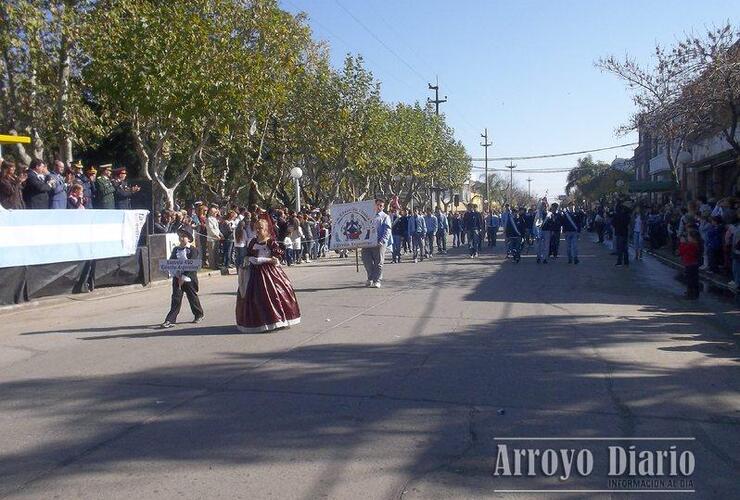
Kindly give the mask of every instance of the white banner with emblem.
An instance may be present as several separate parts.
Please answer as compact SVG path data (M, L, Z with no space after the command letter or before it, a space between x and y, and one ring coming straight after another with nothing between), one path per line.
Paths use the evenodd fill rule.
M377 229L373 223L376 213L375 202L371 200L357 202L331 205L330 210L332 222L332 230L330 246L331 250L353 249L377 246Z

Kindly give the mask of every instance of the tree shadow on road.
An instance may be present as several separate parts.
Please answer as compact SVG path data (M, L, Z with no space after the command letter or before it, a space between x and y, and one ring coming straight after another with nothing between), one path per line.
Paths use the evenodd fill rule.
M0 414L24 421L21 432L39 436L32 444L5 436L0 457L0 493L8 494L22 487L27 494L56 488L63 497L79 480L100 490L115 484L103 476L116 469L135 473L138 482L157 484L166 479L158 473L180 467L196 478L204 466L229 468L268 467L276 470L271 492L285 496L299 485L304 497L345 496L352 477L392 477L388 497L413 490L421 497L452 490L460 496L490 495L495 487L557 487L558 482L543 478L502 480L491 475L497 436L612 436L695 435L700 428L702 440L696 445L698 478L713 491L728 492L739 456L734 443L740 421L726 395L737 391L737 348L702 354L702 362L682 363L683 353L672 344L676 338L695 344L705 338L695 317L622 318L614 320L595 315L562 314L499 319L459 330L421 336L395 343L326 343L264 353L227 352L217 362L171 366L112 376L16 380L0 384ZM191 328L193 334L223 334L221 327ZM640 347L648 343L665 359L657 363ZM577 487L596 486L605 475L579 480ZM309 481L298 464L319 470ZM701 403L704 398L715 402L710 408Z
M672 310L670 300L651 293L641 294L639 307L609 308L636 304L633 294L652 290L621 278L605 281L597 269L573 277L573 268L549 269L535 276L508 262L471 289L464 302L468 305L490 302L499 317L450 328L434 324L433 311L444 306L445 292L480 276L480 268L450 270L444 262L405 280L409 293L426 292L424 310L404 328L416 336L395 341L336 342L335 327L328 327L308 344L267 352L225 352L209 363L173 365L107 376L14 379L0 384L0 414L14 424L0 439L0 495L21 491L28 495L84 496L83 486L98 492L137 485L144 496L164 486L176 487L202 480L211 488L230 483L236 470L240 486L282 497L358 497L385 488L382 497L491 497L495 488L558 488L565 483L546 477L501 479L492 475L497 445L506 437L694 436L700 496L716 498L733 494L740 452L735 445L740 425L737 409L739 349L702 310ZM225 335L225 327L202 327L91 337L96 340L184 335ZM564 484L577 488L604 488L606 463L598 462L592 476ZM540 303L543 312L510 316L517 303ZM74 331L99 334L122 328L114 327ZM558 276L569 286L553 291ZM390 317L389 329L404 318ZM588 304L583 309L570 309L574 303ZM210 470L226 472L215 479Z

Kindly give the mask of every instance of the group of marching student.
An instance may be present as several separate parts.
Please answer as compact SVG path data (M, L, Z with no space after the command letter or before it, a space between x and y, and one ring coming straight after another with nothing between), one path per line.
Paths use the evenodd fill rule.
M543 198L536 208L527 209L523 207L516 209L506 205L500 218L507 244L507 256L511 255L518 261L522 245L525 241L534 243L536 247L537 263L547 264L549 258L558 258L561 235L565 238L568 263L578 264L578 242L584 222L584 212L577 208L575 202L570 202L562 209L558 203L553 203L548 206L547 200ZM495 236L497 228L495 225L491 232Z
M561 208L556 202L549 205L544 197L536 207L512 207L506 203L501 214L494 210L481 213L476 204L469 204L465 213L444 213L439 209L422 211L416 208L409 212L401 208L391 208L390 215L393 239L392 263L401 262L402 254L411 254L413 262L431 258L435 252L443 254L447 252L447 237L451 233L453 237L452 246L459 247L467 242L470 258L477 258L487 238L489 247L495 247L499 229L503 230L507 246L507 256L514 256L517 261L523 243L535 244L537 249L537 263L547 263L549 258L558 258L561 236L565 239L568 263L578 264L578 240L585 221L585 214L572 201Z

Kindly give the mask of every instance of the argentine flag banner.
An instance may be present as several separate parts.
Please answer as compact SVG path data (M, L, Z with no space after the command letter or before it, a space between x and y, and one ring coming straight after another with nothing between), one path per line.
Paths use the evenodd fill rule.
M0 268L109 258L127 256L135 254L139 237L147 219L148 210L0 210Z

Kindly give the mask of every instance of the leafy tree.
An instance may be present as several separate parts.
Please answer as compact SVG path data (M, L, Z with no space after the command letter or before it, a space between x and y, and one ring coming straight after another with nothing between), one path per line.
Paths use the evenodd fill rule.
M629 124L622 127L621 131L635 130L641 126L662 142L673 180L678 180L678 157L689 141L719 132L736 152L740 153L740 145L735 135L740 114L740 31L728 24L720 28L709 30L703 37L690 36L670 49L656 46L653 65L649 67L642 66L628 56L621 60L611 56L599 60L596 65L603 70L613 74L624 80L633 92L633 100L637 108Z
M594 161L590 154L577 160L577 166L568 172L565 194L575 199L585 199L591 201L596 201L613 192L626 192L628 183L630 179L630 175L618 169L612 167L607 163L599 161Z
M102 131L100 125L102 117L86 101L82 89L81 70L87 60L79 45L80 35L89 28L86 15L92 4L92 0L7 0L0 3L0 128L14 135L28 135L33 139L29 151L25 145L14 145L13 153L21 161L29 163L32 158L47 159L59 158L68 163L72 161L73 144L87 145L95 141Z

